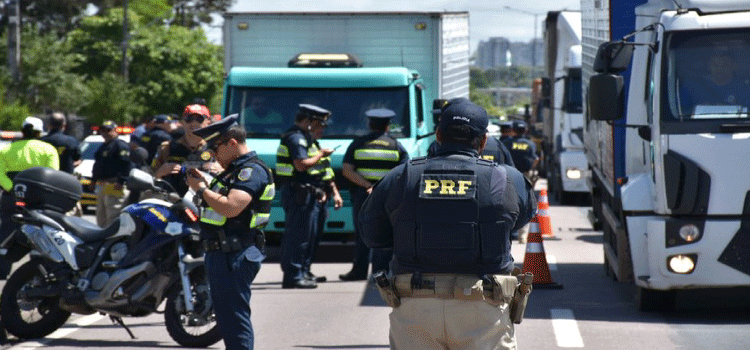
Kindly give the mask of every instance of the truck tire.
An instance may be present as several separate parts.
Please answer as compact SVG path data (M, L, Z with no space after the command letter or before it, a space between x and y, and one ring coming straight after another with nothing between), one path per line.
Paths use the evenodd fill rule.
M60 308L59 303L59 297L47 297L30 299L23 296L23 291L28 288L44 287L46 283L38 267L41 262L35 258L19 267L10 277L4 287L0 299L0 316L4 326L8 332L21 339L40 338L50 334L65 324L71 313Z
M673 311L675 306L675 291L664 291L638 287L636 298L636 300L639 310L646 312L659 311Z

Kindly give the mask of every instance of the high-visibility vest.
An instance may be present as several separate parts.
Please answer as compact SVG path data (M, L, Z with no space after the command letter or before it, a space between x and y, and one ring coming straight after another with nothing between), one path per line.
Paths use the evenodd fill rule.
M377 181L384 177L390 170L400 164L401 158L397 141L390 136L384 133L377 138L366 142L358 148L354 150L354 166L357 172L366 179L372 181Z
M276 153L276 174L277 180L285 181L289 180L301 183L317 183L325 181L330 181L334 179L334 173L331 165L331 161L330 157L323 157L315 164L303 172L298 172L294 167L289 148L289 143L292 135L303 132L299 129L294 129L282 135L281 141ZM314 157L320 149L318 142L306 139L306 145L307 157Z

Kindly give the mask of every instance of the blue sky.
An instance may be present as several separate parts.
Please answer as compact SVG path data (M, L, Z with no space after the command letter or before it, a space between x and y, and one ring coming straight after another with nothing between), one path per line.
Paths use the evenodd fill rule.
M270 11L278 12L291 11L299 12L310 11L327 11L331 12L346 11L470 11L470 24L471 52L475 50L478 42L494 36L504 36L513 41L530 41L534 36L534 16L519 12L538 13L537 36L541 38L541 24L548 11L566 9L578 10L580 6L580 0L539 1L533 0L520 1L500 0L335 0L285 0L278 1L260 0L238 0L229 11L237 11L261 12ZM215 27L208 30L209 37L213 40L218 40L221 30ZM503 8L509 6L520 11L510 11Z

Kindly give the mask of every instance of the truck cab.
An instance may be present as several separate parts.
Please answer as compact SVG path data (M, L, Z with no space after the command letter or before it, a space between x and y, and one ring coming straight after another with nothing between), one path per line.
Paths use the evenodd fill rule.
M605 265L621 280L634 282L639 288L639 306L643 309L660 308L672 302L675 289L750 286L750 228L745 220L750 213L750 178L744 175L750 171L747 155L750 150L750 65L743 58L750 49L750 5L728 1L684 1L670 2L650 1L636 8L634 41L612 41L600 46L592 67L598 74L592 75L588 85L587 149L593 169L594 212L602 221L604 233Z
M340 146L330 157L336 177L336 183L344 200L344 206L339 210L331 210L324 229L328 238L345 235L354 231L349 190L350 183L341 175L341 165L345 151L354 138L369 133L368 122L363 112L376 108L392 109L397 115L391 122L390 133L400 141L412 157L426 155L429 145L433 140L433 120L427 109L433 103L427 99L422 80L417 72L400 67L390 68L313 68L295 66L284 68L234 67L225 80L224 115L238 114L240 122L248 132L248 144L270 168L274 168L281 135L292 126L299 104L306 103L322 107L332 112L327 130L320 142L322 147L331 149ZM278 197L274 199L269 225L265 228L268 233L279 233L284 231L284 212ZM324 54L316 58L326 58ZM309 64L320 66L313 62Z

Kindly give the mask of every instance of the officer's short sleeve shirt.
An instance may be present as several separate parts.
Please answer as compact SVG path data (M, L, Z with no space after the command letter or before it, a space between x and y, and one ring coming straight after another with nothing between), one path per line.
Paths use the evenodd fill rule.
M349 146L344 154L343 163L354 164L355 160L354 159L354 152L361 147L362 143L359 139L355 139Z
M307 153L307 149L309 145L308 141L301 132L297 132L290 135L286 140L286 145L289 150L291 159L305 159L309 158Z
M231 189L237 189L248 193L254 197L255 199L261 195L265 189L265 186L270 183L267 171L257 164L251 163L250 164L246 164L235 174L231 180Z

